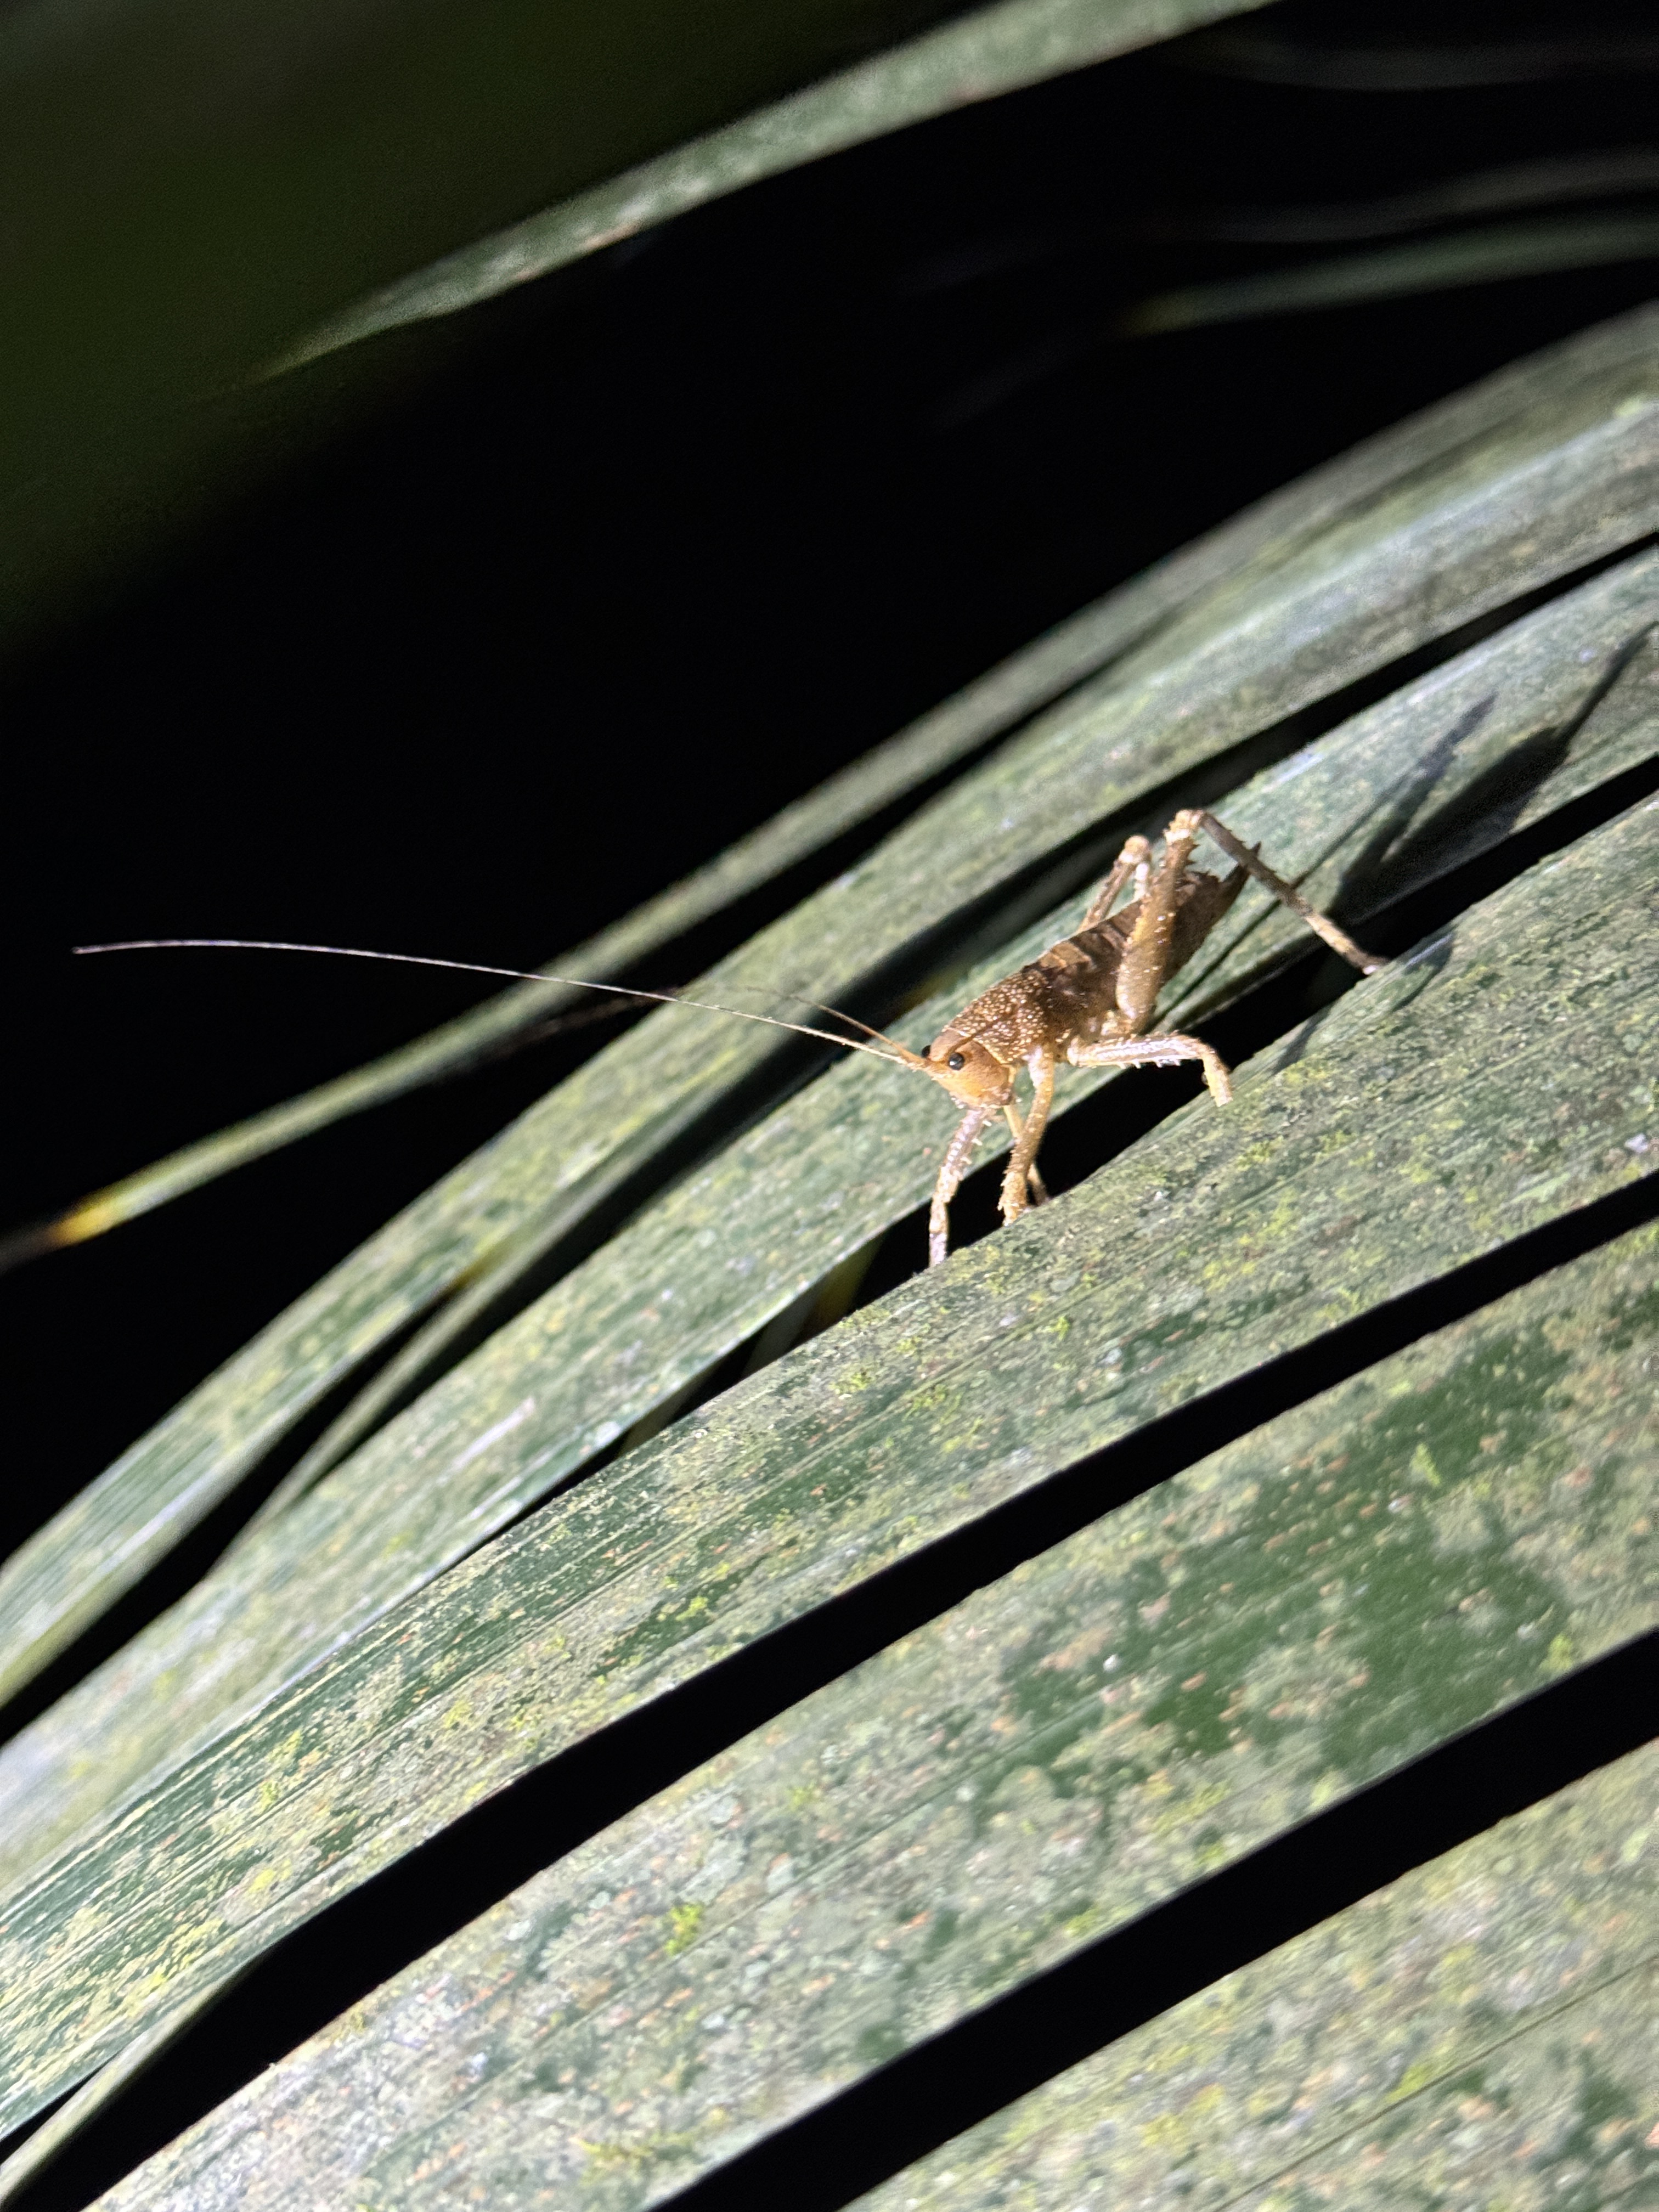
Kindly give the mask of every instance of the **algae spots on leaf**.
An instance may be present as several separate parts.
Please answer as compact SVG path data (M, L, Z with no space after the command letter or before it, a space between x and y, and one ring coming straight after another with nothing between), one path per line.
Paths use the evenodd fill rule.
M326 1865L349 1850L356 1841L362 1826L361 1814L352 1814L347 1815L332 1828L314 1837L311 1843L319 1864Z
M1144 1718L1147 1727L1167 1727L1171 1746L1189 1758L1202 1759L1224 1753L1232 1739L1236 1711L1232 1686L1225 1678L1213 1679L1207 1668L1199 1668L1197 1675L1170 1687L1144 1707Z
M664 1955L671 1959L689 1948L696 1940L706 1917L707 1907L702 1902L688 1901L671 1907L668 1915L668 1933L664 1946Z
M854 2055L861 2067L873 2069L889 2063L905 2049L908 2039L902 2021L891 2020L866 2027L858 2036L854 2047Z
M930 1916L922 1954L924 1960L931 1960L948 1948L957 1939L961 1917L957 1910L950 1906L941 1906Z

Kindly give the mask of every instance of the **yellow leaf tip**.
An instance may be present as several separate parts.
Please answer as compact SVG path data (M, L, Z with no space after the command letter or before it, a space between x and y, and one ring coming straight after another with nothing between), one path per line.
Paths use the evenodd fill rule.
M0 1237L0 1274L52 1251L82 1243L103 1233L126 1218L127 1209L108 1198L94 1198L83 1201L56 1218Z
M46 1226L41 1233L52 1249L82 1243L106 1232L126 1218L128 1210L118 1201L106 1197L94 1197L82 1201Z

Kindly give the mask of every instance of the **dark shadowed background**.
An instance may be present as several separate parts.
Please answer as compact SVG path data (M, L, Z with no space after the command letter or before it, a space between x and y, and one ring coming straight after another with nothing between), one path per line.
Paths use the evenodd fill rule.
M171 954L76 963L74 943L127 935L228 934L322 939L516 965L544 961L694 866L1010 650L1248 501L1432 398L1648 295L1653 265L1638 261L1122 340L1112 319L1144 295L1295 261L1296 246L1216 237L1243 210L1370 200L1489 169L1656 142L1653 74L1574 65L1538 81L1376 90L1263 82L1194 65L1177 45L957 113L720 202L471 315L386 341L391 399L370 423L343 410L339 431L0 677L11 792L5 931L13 990L3 1225L36 1218L179 1144L412 1036L489 990L460 976L257 956ZM11 1545L363 1235L537 1094L601 1029L376 1112L0 1285L13 1440L3 1537ZM1376 19L1395 38L1584 22L1583 9L1322 9L1361 40ZM641 981L689 981L672 956Z

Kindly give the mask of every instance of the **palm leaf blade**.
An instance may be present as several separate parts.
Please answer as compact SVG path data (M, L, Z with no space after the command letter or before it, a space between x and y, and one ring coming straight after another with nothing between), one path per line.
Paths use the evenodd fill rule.
M397 1422L289 1528L264 1529L181 1606L0 1753L1 1879L13 1879L106 1808L213 1735L406 1589L414 1561L429 1572L583 1466L607 1442L743 1343L834 1267L924 1201L949 1117L931 1090L854 1060L784 1108L631 1224L424 1406ZM1659 555L1645 554L1544 609L1248 786L1227 810L1246 839L1264 838L1315 896L1357 916L1371 910L1380 878L1395 900L1503 837L1524 831L1651 757L1659 724L1647 681L1656 659L1645 635L1659 612ZM1171 1002L1172 1020L1200 1021L1301 941L1299 926L1252 892ZM1076 919L1062 910L989 958L959 988L965 994L1039 950ZM457 1404L472 1436L490 1440L447 1475L437 1503L429 1467L434 1439L458 1434ZM957 997L955 992L919 1011L907 1026L914 1041L935 1032ZM1060 1115L1113 1078L1076 1070L1060 1091ZM295 1609L290 1583L296 1561L307 1561L307 1606Z
M1650 1226L1325 1394L1065 1541L793 1708L528 1881L234 2100L118 2193L128 2206L375 2197L417 2206L471 2189L507 2206L561 2197L614 2212L659 2203L751 2142L1305 1819L1653 1623L1640 1510L1648 1489L1626 1401L1652 1354ZM1548 1363L1553 1417L1516 1394L1516 1360ZM1581 1462L1598 1469L1594 1503L1561 1515L1559 1479ZM1475 1419L1506 1451L1504 1503L1492 1509Z
M1659 1788L1659 1751L1638 1751L1425 1866L1182 2005L860 2201L862 2212L989 2212L1017 2178L1030 2212L1067 2212L1079 2202L1154 2200L1171 2166L1200 2155L1211 2186L1232 2197L1295 2176L1364 2212L1396 2207L1431 2179L1455 2185L1475 2162L1486 2191L1571 2190L1613 2203L1644 2163L1638 2130L1618 2121L1641 2112L1652 2055L1636 2023L1652 2020L1650 1939L1656 1909L1651 1857L1639 1838Z
M1634 890L1652 882L1659 811L1645 804L1511 885L1246 1069L1228 1115L1188 1109L1071 1197L760 1374L701 1419L597 1477L349 1647L260 1717L12 1897L1 1957L11 1990L4 2116L11 2123L63 2091L173 2005L188 2002L380 1861L508 1779L709 1662L1255 1365L1638 1177L1653 1114L1655 915ZM1609 1565L1580 1589L1565 1567L1548 1603L1565 1608L1558 1657L1607 1649L1651 1622L1651 1599L1635 1568ZM1455 1683L1486 1698L1488 1674L1431 1669L1432 1739L1459 1725L1443 1703ZM349 1747L393 1721L364 1770ZM1536 1669L1510 1636L1492 1664ZM1613 904L1630 917L1615 937L1601 922ZM1615 1514L1608 1543L1636 1541Z
M453 253L353 304L308 332L276 365L286 369L411 322L457 313L714 199L793 167L977 100L982 100L1262 5L1262 0L1001 0L632 170Z
M1239 575L1213 587L1094 687L1059 707L933 802L869 860L702 980L698 996L747 988L838 996L920 948L947 925L1170 781L1432 638L1642 537L1659 505L1659 394L1654 390L1653 316L1628 317L1486 390L1483 438L1466 402L1443 422L1471 434L1425 462L1406 439L1393 449L1401 472L1391 491L1378 489L1374 457L1362 456L1352 510L1328 513L1320 530L1267 544ZM748 1026L667 1009L617 1044L408 1211L233 1361L9 1562L0 1581L8 1655L0 1685L24 1682L229 1490L301 1413L399 1327L507 1247L538 1267L602 1204L696 1138L722 1099L763 1069L775 1048Z

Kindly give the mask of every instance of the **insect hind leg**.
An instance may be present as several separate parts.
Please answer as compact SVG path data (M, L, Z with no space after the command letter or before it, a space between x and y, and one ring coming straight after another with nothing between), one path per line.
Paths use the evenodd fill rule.
M1148 862L1133 927L1116 973L1116 1006L1131 1032L1148 1029L1154 1018L1158 999L1170 969L1182 889L1194 843L1200 830L1200 816L1187 809L1174 816L1165 833L1163 856L1154 870Z
M1218 845L1334 951L1363 974L1375 973L1385 963L1364 951L1335 922L1302 897L1299 892L1260 859L1260 848L1249 848L1208 810L1195 810L1196 819Z

